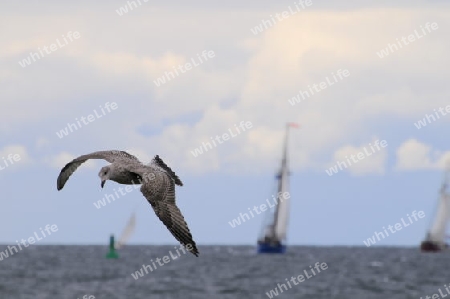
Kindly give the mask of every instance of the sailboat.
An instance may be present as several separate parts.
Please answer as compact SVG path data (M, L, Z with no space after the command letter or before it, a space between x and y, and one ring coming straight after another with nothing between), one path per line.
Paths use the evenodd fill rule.
M134 232L136 224L136 220L135 213L132 213L132 214L127 223L119 238L118 242L117 242L115 247L116 249L120 249L129 239Z
M286 127L282 161L280 169L276 176L277 184L277 203L273 214L269 214L269 218L263 226L262 233L257 242L257 253L285 253L286 249L286 237L289 214L289 198L283 198L281 201L279 197L285 192L289 192L288 179L289 175L288 164L288 138L289 128L292 127L298 128L298 125L294 123L287 123Z
M447 165L443 180L439 194L439 198L435 215L433 223L430 230L427 233L425 239L421 244L421 251L426 252L438 252L446 249L449 245L445 242L447 226L450 219L450 195L447 191L447 186L449 186L450 174L450 165L448 162Z
M136 221L135 213L133 213L129 219L117 242L115 242L115 240L114 235L110 235L110 239L109 251L105 258L119 258L118 254L116 250L121 248L129 239L133 233L135 229Z

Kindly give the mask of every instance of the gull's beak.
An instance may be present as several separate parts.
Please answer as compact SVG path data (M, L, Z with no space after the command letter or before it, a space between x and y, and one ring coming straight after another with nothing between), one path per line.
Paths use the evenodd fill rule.
M103 188L106 181L107 180L102 180L101 183L101 188Z

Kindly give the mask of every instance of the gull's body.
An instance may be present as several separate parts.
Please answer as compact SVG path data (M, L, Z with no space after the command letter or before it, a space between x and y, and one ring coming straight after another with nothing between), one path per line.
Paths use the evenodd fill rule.
M180 186L184 185L175 173L157 156L147 165L142 164L136 157L123 151L114 151L100 151L78 157L69 163L62 169L57 181L57 189L61 190L73 172L83 163L89 159L103 159L111 163L111 164L102 168L99 174L102 188L106 180L111 180L121 184L142 184L140 189L144 196L152 206L156 214L178 241L185 246L193 248L190 250L194 255L198 256L198 250L182 214L176 205L175 198L175 184Z

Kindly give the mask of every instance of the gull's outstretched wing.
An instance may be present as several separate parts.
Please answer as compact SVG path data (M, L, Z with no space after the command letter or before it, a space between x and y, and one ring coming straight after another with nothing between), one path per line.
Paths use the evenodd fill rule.
M162 168L163 170L167 172L169 176L173 179L176 185L183 186L183 184L181 180L180 179L170 167L165 164L163 160L158 156L160 155L156 155L149 164L150 165Z
M80 156L76 158L64 166L61 171L58 177L57 182L57 189L60 190L62 189L69 178L75 171L79 166L85 162L90 159L103 159L111 163L112 163L118 160L125 160L123 161L130 160L140 163L138 159L134 156L124 151L112 150L110 151L100 151Z
M176 205L175 198L175 185L173 180L166 172L154 172L155 178L151 181L145 181L141 187L141 191L153 208L156 214L176 239L190 251L195 255L198 256L199 252L193 239L187 224L180 210Z

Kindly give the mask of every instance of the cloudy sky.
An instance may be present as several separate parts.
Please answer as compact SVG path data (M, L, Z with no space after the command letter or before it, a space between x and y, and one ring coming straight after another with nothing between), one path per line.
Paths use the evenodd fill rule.
M255 244L264 216L260 215L233 229L228 223L252 206L261 204L274 193L274 174L280 162L285 122L301 123L301 128L290 132L291 210L288 243L304 245L360 245L384 226L393 225L415 210L425 212L425 218L382 241L378 244L418 246L431 222L446 160L450 155L447 139L450 116L440 114L418 129L418 121L450 104L449 66L450 62L450 5L443 1L378 1L314 2L304 7L292 1L189 1L141 1L131 10L126 1L80 1L76 2L40 1L0 4L0 183L1 195L0 224L3 228L0 243L9 243L28 237L47 224L56 224L59 230L40 244L105 244L110 233L119 234L133 210L137 212L137 228L131 244L177 244L138 191L134 191L99 209L92 204L120 187L111 181L101 190L97 174L104 160L85 164L73 175L62 191L56 191L56 179L62 166L78 155L105 149L127 150L147 163L157 153L180 177L185 185L177 189L177 201L198 244ZM336 163L371 148L378 139L388 144L353 165L330 176L326 171ZM238 135L195 157L193 151L217 135L222 135L230 130ZM235 127L242 122L251 122L252 128L238 134ZM61 132L79 121L78 129L63 136ZM166 83L155 84L169 72L175 73ZM19 161L8 162L8 156L20 155ZM299 98L299 93L314 90L304 99ZM191 64L177 74L173 68ZM201 53L214 53L206 59ZM293 105L288 100L302 99Z

